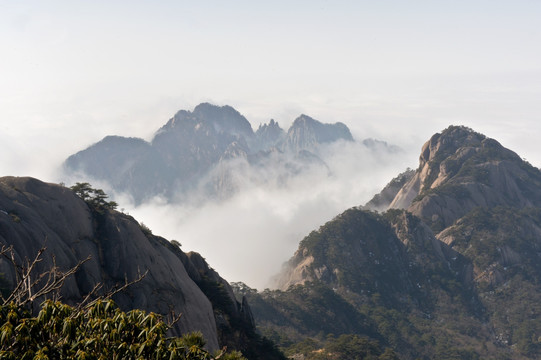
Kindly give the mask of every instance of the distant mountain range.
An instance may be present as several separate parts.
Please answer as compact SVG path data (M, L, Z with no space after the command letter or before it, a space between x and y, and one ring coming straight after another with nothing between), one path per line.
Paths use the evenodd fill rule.
M344 123L324 124L305 115L298 116L286 133L274 120L262 125L254 132L247 119L230 106L217 106L204 103L199 105L192 111L181 110L154 134L150 143L142 139L117 136L108 136L97 143L69 157L65 162L65 168L69 174L78 174L83 179L89 178L107 182L115 191L130 194L137 204L156 196L161 196L171 202L185 202L199 194L204 198L226 198L238 190L238 177L246 177L258 184L267 182L282 183L312 167L328 168L324 161L325 145L338 142L354 142L353 135ZM362 141L365 147L393 152L400 151L397 147L372 139Z
M406 171L393 180L365 206L349 209L311 233L302 240L297 251L276 279L277 290L258 293L241 284L235 284L236 292L248 296L260 330L298 358L315 359L340 340L344 347L344 339L332 337L341 334L352 334L372 339L364 347L376 346L375 358L391 358L383 350L394 350L397 359L539 359L541 355L541 172L496 141L465 127L453 126L434 136L423 146L418 169Z

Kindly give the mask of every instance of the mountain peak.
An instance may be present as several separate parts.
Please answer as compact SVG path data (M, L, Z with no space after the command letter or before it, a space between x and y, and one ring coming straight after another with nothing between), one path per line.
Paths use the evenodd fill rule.
M339 140L354 141L353 137L348 127L344 124L339 122L332 124L324 124L302 113L293 123L288 131L286 140L285 147L291 150L297 151L305 149L311 149L318 146L320 144L333 142Z
M273 147L281 141L282 141L285 136L285 132L274 119L271 119L268 124L260 124L255 134L257 139L260 143L259 146L256 146L257 149L268 149Z
M320 123L320 122L305 114L301 114L301 115L297 117L294 121L292 126L298 125L301 123L306 123L313 124Z
M495 140L462 126L452 126L435 135L423 146L416 174L398 191L389 208L405 208L424 219L437 231L452 224L456 220L476 207L510 206L518 208L541 205L541 197L536 190L541 184L541 172L523 160L514 152L504 147Z
M178 128L184 130L203 126L206 127L212 127L217 133L227 133L238 136L250 137L253 136L253 130L247 119L234 108L227 105L223 106L219 106L208 103L201 103L195 107L192 112L184 110L179 110L171 120L157 132L157 135L162 132L174 128Z
M462 126L451 126L443 131L432 136L430 140L426 142L423 146L420 158L420 167L433 160L437 161L438 159L447 157L455 153L458 149L466 147L477 147L481 146L481 142L486 138L485 136L476 132L469 128Z

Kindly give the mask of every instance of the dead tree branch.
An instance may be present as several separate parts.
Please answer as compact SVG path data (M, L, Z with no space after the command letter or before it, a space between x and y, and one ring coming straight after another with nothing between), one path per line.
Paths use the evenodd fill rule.
M56 260L54 256L52 257L53 265L50 270L45 271L39 274L35 274L35 270L38 263L42 261L42 256L46 249L45 247L41 248L37 253L33 260L25 259L22 265L18 264L15 258L15 253L12 246L8 247L3 246L0 251L0 255L7 259L12 265L15 272L16 284L13 290L7 298L1 297L3 305L13 302L20 306L24 306L43 296L50 295L57 297L60 290L64 284L67 278L77 272L85 262L89 261L91 257L89 256L85 259L80 261L73 267L65 271L60 270L56 264Z
M101 283L96 285L93 290L89 293L77 307L77 310L80 310L84 308L90 307L98 301L106 299L110 299L116 294L125 290L129 287L141 281L145 278L148 273L148 269L142 275L138 269L138 277L131 281L128 281L126 277L123 285L114 288L109 290L103 295L97 297L90 301L89 300L95 295L97 291L103 287Z

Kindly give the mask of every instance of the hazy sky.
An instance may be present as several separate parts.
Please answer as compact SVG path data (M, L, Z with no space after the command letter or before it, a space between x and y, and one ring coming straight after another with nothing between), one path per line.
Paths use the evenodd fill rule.
M273 117L285 128L302 112L324 122L342 121L350 127L357 138L376 137L413 150L411 163L415 164L421 145L434 133L452 124L467 125L498 140L538 167L541 163L538 141L541 130L541 0L400 1L180 1L0 1L0 175L32 175L48 181L60 181L57 167L66 157L109 134L148 137L179 109L191 109L202 101L232 105L250 120L254 128Z

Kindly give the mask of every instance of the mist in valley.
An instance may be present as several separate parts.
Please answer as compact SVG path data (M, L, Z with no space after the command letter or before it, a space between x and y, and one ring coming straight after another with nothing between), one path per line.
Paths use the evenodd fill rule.
M293 175L280 163L267 162L260 166L250 166L244 161L236 159L216 168L207 179L207 185L226 172L224 185L234 192L224 195L214 194L210 197L203 184L188 194L179 194L171 199L156 197L137 206L129 194L117 193L108 184L82 174L68 176L63 172L62 163L70 155L85 148L106 135L140 136L150 141L152 132L159 128L166 120L148 116L137 118L129 123L119 120L103 123L103 127L89 127L87 132L76 126L48 130L36 128L18 133L0 133L4 150L2 156L3 175L32 176L51 182L64 183L69 186L77 182L90 182L94 188L103 188L112 199L119 203L119 208L150 228L154 234L181 242L183 252L194 251L201 253L213 268L229 281L242 281L261 290L271 285L269 280L280 271L282 264L292 256L302 238L348 208L365 204L394 177L407 168L416 168L422 144L435 132L440 131L450 124L452 117L442 117L430 122L428 118L412 119L406 122L395 119L395 125L390 126L391 113L372 114L375 119L360 122L354 112L331 116L332 109L317 107L322 115L315 114L316 119L342 121L351 129L356 142L341 141L320 146L317 153L327 166L311 165ZM478 122L470 124L477 130L497 139L514 150L529 149L531 142L518 141L529 132L523 128L512 127L510 123L489 123ZM381 144L371 148L364 145L361 140L371 137L386 141L390 145L397 145L401 150L392 151ZM290 120L306 108L285 109L281 116ZM536 153L527 151L519 154L533 160L535 166L538 159ZM280 125L287 129L290 123L279 118ZM255 107L247 110L240 109L241 113L254 113ZM253 120L252 127L257 128Z
M206 195L204 186L188 194L180 194L172 199L157 197L136 206L129 195L116 193L105 183L89 181L106 190L119 205L119 209L133 216L152 230L154 234L179 241L184 252L195 251L201 253L213 268L229 281L242 281L252 287L263 289L270 286L269 280L280 271L282 264L293 255L302 238L349 207L363 205L391 179L409 166L416 166L417 157L404 149L391 149L382 144L367 148L362 142L339 141L319 147L318 154L327 166L313 164L292 175L273 162L260 166L250 166L236 159L220 167L227 169L227 183L235 190L223 197ZM70 178L70 183L85 180L82 178ZM174 198L183 198L183 203L175 202Z
M385 121L343 121L351 128L355 142L340 141L319 146L317 154L327 166L299 164L302 170L292 175L284 163L269 161L260 166L250 166L244 161L235 159L214 169L206 180L206 186L226 173L224 186L233 192L209 195L204 183L190 193L166 198L156 197L137 205L128 194L117 193L106 183L81 174L69 176L63 172L62 162L70 155L98 141L100 136L111 134L140 136L150 140L152 132L148 129L158 129L165 121L161 119L135 121L134 128L127 127L124 121L112 121L102 128L91 128L88 133L76 128L44 132L37 129L14 136L4 133L0 134L4 149L2 163L5 175L33 176L49 182L65 183L68 187L76 182L90 182L93 187L103 189L119 204L119 208L150 228L154 234L181 242L183 252L194 251L201 253L213 268L229 281L242 281L252 287L263 289L271 285L270 279L280 271L281 267L295 252L300 241L311 232L348 208L365 204L394 177L409 167L416 168L422 144L436 131L441 131L451 119L441 118L424 127L422 121L397 122L396 126L388 126ZM513 129L507 124L478 125L475 130L493 130L486 135L504 139L503 144L514 149L522 145L512 140L518 133L524 133L524 129ZM386 141L389 146L397 145L401 150L393 150L381 144L368 148L361 140L372 137ZM323 115L315 118L343 120L322 110ZM286 129L290 124L280 119L280 125ZM392 114L380 115L388 121ZM527 156L536 159L535 153L528 152ZM253 129L258 126L252 121Z

